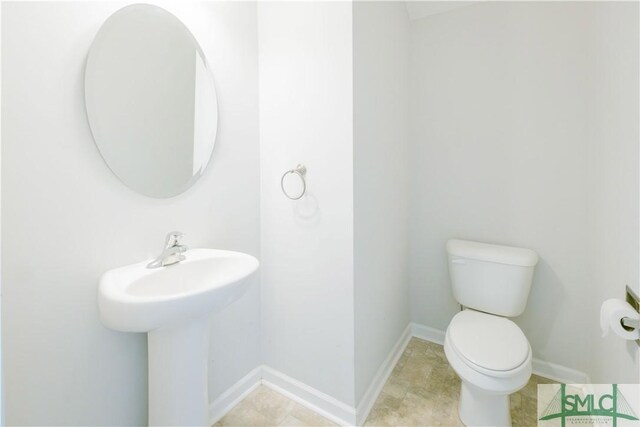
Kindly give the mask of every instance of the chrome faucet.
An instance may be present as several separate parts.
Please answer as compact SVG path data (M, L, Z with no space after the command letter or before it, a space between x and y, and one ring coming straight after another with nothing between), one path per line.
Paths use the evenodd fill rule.
M183 253L187 251L188 247L184 245L180 245L180 242L183 237L183 233L175 231L176 232L170 232L166 237L165 246L161 254L154 260L147 265L147 268L157 268L174 264L187 259Z

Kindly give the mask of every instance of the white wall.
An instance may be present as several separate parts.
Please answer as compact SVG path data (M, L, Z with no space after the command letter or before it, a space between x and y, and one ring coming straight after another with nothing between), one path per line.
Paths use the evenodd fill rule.
M353 232L352 9L350 2L265 2L258 4L260 97L261 197L261 224L262 344L264 362L269 366L337 399L350 406L354 404ZM307 195L299 201L287 200L280 190L280 176L300 162L307 166Z
M591 275L588 267L591 263L588 211L590 194L587 152L589 140L590 107L593 101L593 42L590 31L592 18L591 5L579 2L484 2L412 22L412 181L411 256L412 316L414 321L442 330L459 308L451 296L444 245L452 237L532 248L539 253L540 259L526 312L516 320L531 342L535 357L586 372L589 366L588 328L584 326L586 311Z
M2 359L3 350L2 339L2 266L0 262L0 425L6 425L5 421L4 412L4 377L2 368L3 364ZM1 191L1 163L1 148L0 151L0 261L2 258L1 251L2 232L1 234L1 208L2 204ZM0 5L0 47L2 42L1 31L2 33L2 8ZM0 56L0 100L1 98L2 64L1 55ZM1 133L1 124L2 120L0 114L0 135Z
M406 13L401 3L260 3L225 3L162 4L184 21L198 39L214 71L220 106L219 133L212 163L196 186L176 199L156 200L140 196L124 187L103 162L91 138L83 107L83 62L93 36L108 15L128 3L3 3L2 24L2 127L3 335L7 424L146 424L146 341L143 335L112 332L100 325L95 305L97 278L105 270L155 255L169 229L185 231L189 246L223 247L261 255L262 292L255 286L242 299L212 319L210 397L211 401L261 362L354 407L358 403L383 360L409 320L405 237L410 236L411 313L413 321L444 330L458 307L451 297L444 248L451 236L530 247L542 255L527 312L518 319L539 358L589 372L595 381L638 382L638 354L636 344L605 340L584 326L584 315L596 320L601 299L622 295L625 282L638 290L638 4L522 3L484 3L414 21L408 35ZM280 193L279 176L301 161L308 166L308 196L292 203ZM411 79L402 77L408 73L407 48L411 48ZM412 149L407 146L409 105ZM407 228L408 199L413 212Z
M213 158L202 178L189 191L175 198L163 200L150 199L130 191L110 172L95 146L85 116L83 94L83 70L86 53L101 23L125 2L77 2L3 3L2 20L2 197L3 358L5 378L6 420L7 424L68 425L146 425L146 336L110 331L99 323L95 293L101 272L157 255L167 231L177 229L185 232L188 246L225 248L259 255L259 173L256 3L165 3L193 32L208 57L215 76L219 103L219 132ZM257 282L241 300L213 318L210 382L212 400L259 363L259 288Z
M353 110L354 132L354 228L355 318L355 402L359 403L381 365L410 321L408 277L409 125L409 22L404 2L353 2L353 62L354 106Z
M603 2L594 4L594 28L593 41L595 48L594 60L596 96L593 105L593 119L591 123L593 136L590 154L591 204L592 229L589 230L593 259L591 264L593 284L590 294L592 299L589 309L591 332L589 352L591 356L589 373L593 383L640 383L640 368L638 345L634 342L625 342L614 336L602 339L598 330L598 313L601 302L609 298L624 298L626 283L640 295L638 262L640 258L639 245L639 156L638 143L640 136L638 127L639 107L639 6L634 2Z
M414 20L437 14L443 13L473 4L473 1L462 1L458 0L452 1L451 0L445 1L437 1L429 0L427 1L408 1L402 2L405 4L409 17L409 19Z

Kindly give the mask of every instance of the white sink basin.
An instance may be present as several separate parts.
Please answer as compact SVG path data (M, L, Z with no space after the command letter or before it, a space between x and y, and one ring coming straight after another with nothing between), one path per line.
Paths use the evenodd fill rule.
M98 297L98 302L101 320L108 327L123 332L148 332L149 382L149 425L208 425L208 392L207 388L208 342L208 315L239 299L251 283L250 278L260 264L255 257L237 252L209 249L193 249L185 253L186 259L176 264L158 268L147 268L148 261L110 270L101 276Z
M186 260L170 266L153 269L146 268L148 261L110 270L101 276L99 292L99 306L102 322L110 328L121 331L132 332L148 332L181 320L209 314L233 302L243 294L250 281L244 280L257 270L259 263L255 257L238 252L210 249L193 249L186 252Z

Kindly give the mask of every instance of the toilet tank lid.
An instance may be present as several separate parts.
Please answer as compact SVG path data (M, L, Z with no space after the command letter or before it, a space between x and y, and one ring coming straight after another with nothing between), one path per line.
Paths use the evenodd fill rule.
M447 254L469 259L491 262L510 265L531 267L536 265L538 261L538 257L537 253L529 249L476 242L454 239L450 239L446 245Z

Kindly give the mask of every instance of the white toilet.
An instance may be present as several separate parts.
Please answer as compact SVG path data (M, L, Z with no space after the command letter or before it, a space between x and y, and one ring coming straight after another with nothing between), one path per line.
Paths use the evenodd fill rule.
M449 240L446 245L453 296L465 308L453 317L447 329L444 346L446 357L462 381L459 405L459 417L466 426L511 426L509 395L524 387L531 376L532 352L527 338L518 326L508 318L522 314L526 305L538 256L533 250L459 240Z

